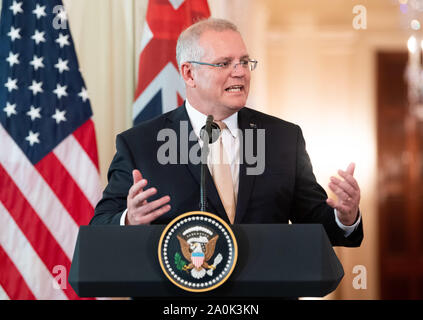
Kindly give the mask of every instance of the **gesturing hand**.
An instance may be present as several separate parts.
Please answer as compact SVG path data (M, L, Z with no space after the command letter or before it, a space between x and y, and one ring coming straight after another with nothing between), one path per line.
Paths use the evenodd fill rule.
M330 179L329 188L334 192L337 197L337 201L329 198L328 197L327 202L332 208L337 209L338 214L338 218L342 224L349 226L355 223L358 213L360 198L360 189L358 184L356 180L353 176L355 168L355 164L351 163L348 167L346 171L338 170L338 174L345 180L341 180L337 178L332 176Z
M147 186L147 180L143 179L139 170L133 170L132 173L134 182L128 193L127 200L127 209L128 209L125 223L128 225L134 225L147 224L156 219L171 209L171 206L167 204L170 200L170 196L165 196L152 202L148 202L147 199L157 193L157 189L153 187L146 190L143 189Z

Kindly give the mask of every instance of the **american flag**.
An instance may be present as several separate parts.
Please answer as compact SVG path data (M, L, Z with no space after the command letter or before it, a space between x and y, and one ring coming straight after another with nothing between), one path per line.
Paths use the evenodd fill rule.
M142 39L138 68L138 82L135 94L135 100L133 110L133 123L137 124L166 112L182 104L185 97L185 90L183 81L179 75L176 59L176 45L179 34L186 28L197 21L210 16L207 0L149 0Z
M3 0L0 27L0 299L79 299L67 281L79 226L88 224L101 193L96 141L91 108L86 88L80 72L65 10L60 0Z

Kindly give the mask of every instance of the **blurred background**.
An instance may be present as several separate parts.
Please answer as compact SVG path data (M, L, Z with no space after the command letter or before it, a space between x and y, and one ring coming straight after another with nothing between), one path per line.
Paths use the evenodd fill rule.
M423 8L423 0L300 0L292 1L270 0L208 0L212 16L226 18L238 25L244 37L251 56L259 61L258 68L254 71L248 106L298 124L302 127L316 176L321 185L328 191L329 177L352 162L356 163L356 177L361 187L361 211L363 216L365 238L360 248L335 248L336 252L344 267L345 276L340 285L327 299L423 299L423 227L423 192L420 186L423 179L423 119L420 107L422 86L420 67L421 62L420 15ZM64 0L77 53L92 105L97 138L102 186L107 183L107 170L115 151L115 135L132 126L132 108L137 78L137 65L147 4L147 0Z

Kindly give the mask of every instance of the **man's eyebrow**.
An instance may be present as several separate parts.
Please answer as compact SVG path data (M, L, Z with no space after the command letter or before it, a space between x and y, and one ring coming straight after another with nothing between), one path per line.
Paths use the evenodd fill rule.
M219 61L230 60L234 60L234 58L232 57L227 56L224 56L214 59L214 61ZM239 58L240 60L245 59L250 59L250 57L247 53L246 55L244 55Z

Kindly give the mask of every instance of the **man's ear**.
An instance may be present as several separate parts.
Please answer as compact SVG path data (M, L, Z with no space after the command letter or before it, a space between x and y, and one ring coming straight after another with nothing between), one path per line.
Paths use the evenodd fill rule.
M186 62L186 63L181 64L181 74L183 79L187 86L192 87L190 88L195 88L195 84L193 71L192 66L190 63Z

